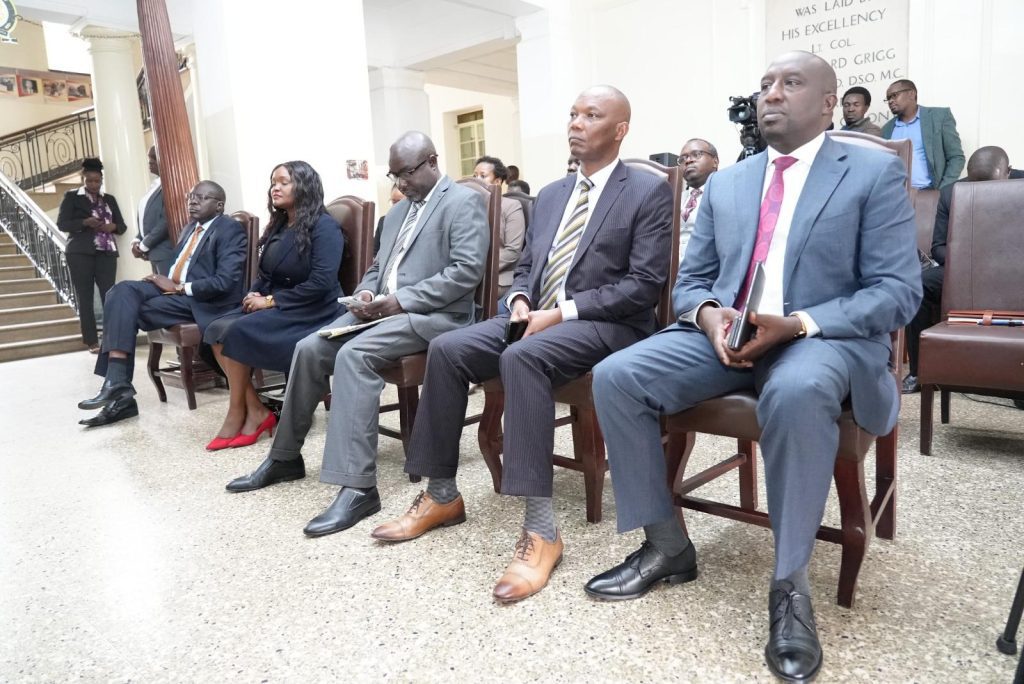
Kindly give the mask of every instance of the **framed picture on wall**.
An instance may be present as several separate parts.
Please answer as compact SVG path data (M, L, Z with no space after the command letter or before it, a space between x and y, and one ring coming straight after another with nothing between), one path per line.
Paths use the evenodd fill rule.
M44 78L42 82L44 97L46 101L67 101L67 84L65 80L46 79Z
M18 83L19 95L23 97L34 96L40 94L40 81L38 78L23 76L19 76Z
M0 97L17 97L18 93L17 78L16 74L10 73L2 73L0 76Z
M68 79L67 84L67 95L69 101L74 101L92 98L91 87L90 83L86 81Z

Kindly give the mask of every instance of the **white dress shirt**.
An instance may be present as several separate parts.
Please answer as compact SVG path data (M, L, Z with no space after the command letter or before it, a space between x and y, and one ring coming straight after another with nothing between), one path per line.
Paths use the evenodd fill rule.
M191 283L187 281L188 273L192 259L197 253L202 242L206 239L211 225L219 215L216 215L207 221L201 224L203 230L198 239L192 251L188 256L183 267L180 278L180 282L184 283L184 293L188 296L192 296ZM172 265L168 273L173 274L178 262L185 255L186 245L182 250L178 257ZM188 238L191 240L192 236Z
M143 238L145 237L144 216L146 208L152 196L161 186L161 181L159 176L157 176L147 191L142 197L138 206L137 222L139 233ZM140 250L144 252L149 252L149 247L137 239L132 242L138 245Z
M582 168L577 172L573 190L567 202L552 244L552 251L557 241L557 237L574 212L581 192L579 185L581 180L586 179L591 183L587 200L588 211L583 231L576 247L577 251L582 238L590 227L590 220L593 215L603 190L607 185L611 174L619 162L618 158L588 177L583 175ZM565 286L568 279L568 269L558 291L557 302L563 320L573 320L578 319L578 312L574 301L566 298ZM511 311L514 298L523 297L529 302L529 296L523 292L516 292L509 296L506 303ZM570 262L570 269L575 260L575 250ZM548 258L541 267L546 269Z

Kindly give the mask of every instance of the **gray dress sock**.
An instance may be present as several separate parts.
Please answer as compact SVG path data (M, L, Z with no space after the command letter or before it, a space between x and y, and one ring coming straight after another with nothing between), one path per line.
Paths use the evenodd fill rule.
M645 538L662 553L670 557L676 556L683 552L691 542L683 531L676 518L673 517L661 522L644 526Z
M796 591L810 597L810 591L807 566L804 566L782 579L773 579L771 587L773 589L782 581L787 581L791 583Z
M428 481L426 490L432 499L439 504L447 504L459 497L459 492L457 488L455 478L450 478L430 477Z
M128 363L127 359L113 358L109 358L105 379L112 384L117 384L131 382L128 373Z
M549 542L555 540L557 534L553 506L553 499L549 497L535 497L524 497L526 506L524 528L539 535Z

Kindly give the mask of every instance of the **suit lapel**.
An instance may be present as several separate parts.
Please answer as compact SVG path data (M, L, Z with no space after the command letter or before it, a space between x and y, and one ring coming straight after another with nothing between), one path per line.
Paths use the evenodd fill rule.
M567 276L580 260L600 229L611 208L623 189L628 175L628 170L620 160L610 175L606 187L602 190L597 204L594 208L581 237L572 262L567 272Z
M413 233L408 242L408 247L406 251L410 251L418 236L430 220L433 213L441 201L442 201L452 182L448 176L443 176L438 182L437 186L426 205L422 209L422 213L418 218Z
M735 263L736 272L726 277L727 282L736 282L736 293L742 287L755 246L767 163L767 152L762 152L744 167L743 173L734 186L733 194L734 214L737 218L736 223L722 226L721 232L716 229L715 240L737 245L740 257Z
M532 268L530 277L532 295L536 301L538 296L542 274L547 263L547 259L558 231L561 226L563 214L574 189L576 176L567 176L554 191L556 195L552 201L554 210L543 217L539 214L535 214L534 219L528 230L533 257L533 262L535 266L539 264L541 268Z
M213 237L214 232L223 219L223 215L221 215L216 217L209 227L201 233L196 246L191 257L193 261L201 254L205 247Z
M816 219L835 190L848 168L845 160L846 156L841 144L835 142L826 136L822 146L812 165L802 192L795 208L787 242L783 276L783 297L785 301L791 275L807 241Z

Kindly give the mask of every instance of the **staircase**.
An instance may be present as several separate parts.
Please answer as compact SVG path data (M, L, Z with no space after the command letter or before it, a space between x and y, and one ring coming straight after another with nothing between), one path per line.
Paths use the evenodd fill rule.
M74 309L59 297L54 287L47 279L40 277L32 263L8 234L0 231L0 362L83 350L77 315Z

